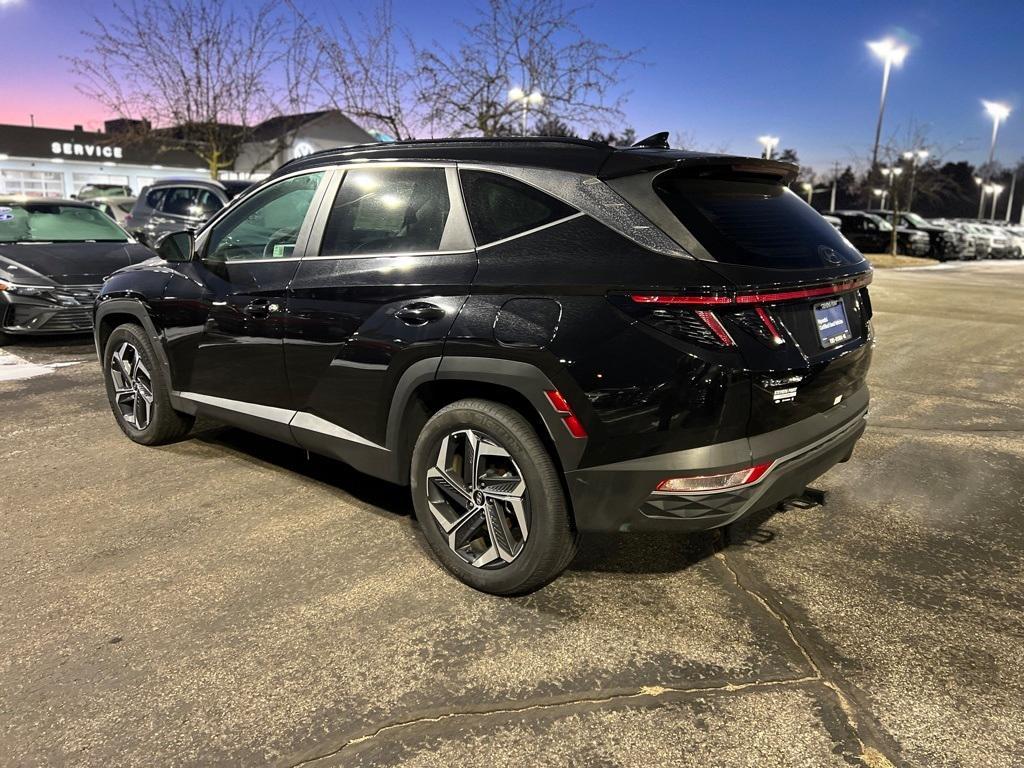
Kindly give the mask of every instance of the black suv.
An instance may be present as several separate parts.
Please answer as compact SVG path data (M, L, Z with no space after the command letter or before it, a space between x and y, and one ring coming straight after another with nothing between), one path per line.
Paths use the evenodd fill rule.
M321 152L288 163L193 235L176 232L159 245L164 262L121 269L106 281L96 307L95 337L113 413L127 437L154 445L183 437L198 413L340 460L376 477L411 486L416 516L435 554L452 573L475 588L498 594L522 594L549 582L570 563L581 531L690 531L717 527L796 495L834 464L847 460L865 425L872 340L868 263L834 228L786 187L797 169L786 163L641 146L620 150L583 140L512 139L389 143Z

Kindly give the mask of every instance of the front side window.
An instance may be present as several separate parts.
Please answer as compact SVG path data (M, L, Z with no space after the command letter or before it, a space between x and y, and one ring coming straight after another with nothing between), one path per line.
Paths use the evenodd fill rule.
M41 201L21 204L0 204L0 242L14 243L21 242L85 242L92 241L123 242L128 240L126 233L109 217L97 208L90 206L76 206L52 204Z
M367 254L428 252L439 250L451 208L445 170L441 168L362 168L347 171L332 206L325 229L321 249L321 255L339 256Z
M484 245L546 225L575 214L576 210L567 204L535 188L504 175L482 171L462 170L460 175L469 216L477 246Z
M212 228L206 250L206 259L214 261L229 261L285 258L292 256L303 223L323 174L319 172L291 178L274 184L258 192L229 212Z

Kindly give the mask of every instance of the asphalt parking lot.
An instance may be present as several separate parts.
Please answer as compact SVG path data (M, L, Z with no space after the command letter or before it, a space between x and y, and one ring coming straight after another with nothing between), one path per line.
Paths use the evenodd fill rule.
M1024 262L991 262L877 273L873 290L877 335L870 425L853 458L817 482L829 494L826 506L759 515L737 530L726 548L718 535L590 538L564 578L531 597L511 600L478 595L447 576L429 557L404 492L333 463L230 429L207 425L190 440L154 450L123 438L108 410L89 339L13 345L0 367L0 764L123 765L205 764L487 766L835 765L1012 766L1024 760Z

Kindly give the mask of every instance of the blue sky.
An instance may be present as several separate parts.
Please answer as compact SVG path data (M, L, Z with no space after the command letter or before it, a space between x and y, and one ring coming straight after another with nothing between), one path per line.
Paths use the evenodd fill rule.
M1001 129L997 157L1007 163L1024 157L1024 4L1018 0L967 2L673 2L650 0L638 5L597 0L579 16L587 34L622 48L643 48L643 65L623 72L622 91L628 93L626 122L642 134L663 130L686 132L704 147L756 154L758 134L772 133L797 150L802 161L820 169L867 154L873 137L882 66L869 55L864 42L898 30L911 39L913 47L904 65L893 73L884 135L904 136L912 123L925 127L932 143L953 159L984 160L992 127L979 102L983 98L1007 101L1016 109ZM98 127L105 115L101 108L76 92L63 55L79 54L86 45L82 33L94 15L110 15L110 0L0 0L0 33L3 46L5 96L0 101L0 122L26 123L33 112L38 125L62 127L77 123ZM451 42L453 20L469 18L474 4L466 0L393 0L396 14L420 44ZM326 12L350 13L365 4L306 0Z

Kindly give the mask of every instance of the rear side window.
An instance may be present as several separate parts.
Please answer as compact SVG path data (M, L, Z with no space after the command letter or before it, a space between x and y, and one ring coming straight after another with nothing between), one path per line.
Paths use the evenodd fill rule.
M773 268L793 269L861 263L862 257L827 221L789 189L774 181L748 176L720 176L700 177L674 172L665 172L654 180L654 190L670 210L714 258L722 262Z
M483 171L463 170L460 174L467 208L475 239L478 246L490 243L519 234L573 215L577 212L573 207L535 188L503 175Z
M347 171L331 209L322 241L321 254L335 256L390 253L410 253L435 251L439 249L450 212L450 202L444 168L409 168L369 169Z

